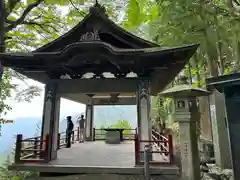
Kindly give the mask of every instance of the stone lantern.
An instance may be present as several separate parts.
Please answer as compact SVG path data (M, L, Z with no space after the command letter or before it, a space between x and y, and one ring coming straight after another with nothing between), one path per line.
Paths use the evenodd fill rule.
M201 88L195 88L186 84L182 84L166 90L159 94L164 97L169 97L173 98L175 107L175 115L176 119L179 123L180 141L181 163L181 175L183 180L200 180L200 162L198 150L197 126L196 123L200 117L197 104L196 97L207 96L211 93Z

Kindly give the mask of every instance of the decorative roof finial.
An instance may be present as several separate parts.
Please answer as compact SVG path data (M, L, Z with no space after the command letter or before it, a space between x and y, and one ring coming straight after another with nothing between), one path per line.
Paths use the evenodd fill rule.
M95 2L94 6L90 7L89 11L91 12L89 13L101 14L102 15L106 15L106 11L105 7L99 4L98 0L95 0Z

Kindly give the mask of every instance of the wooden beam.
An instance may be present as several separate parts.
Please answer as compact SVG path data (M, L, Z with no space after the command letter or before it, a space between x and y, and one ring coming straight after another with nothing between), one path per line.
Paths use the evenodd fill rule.
M120 97L116 102L112 102L110 98L93 98L92 102L94 106L95 105L136 105L136 97Z
M85 93L87 94L102 93L106 92L111 93L122 93L120 92L127 93L131 93L136 92L137 82L137 78L107 78L105 79L70 79L50 80L51 81L55 81L58 85L58 93L62 94L63 93Z

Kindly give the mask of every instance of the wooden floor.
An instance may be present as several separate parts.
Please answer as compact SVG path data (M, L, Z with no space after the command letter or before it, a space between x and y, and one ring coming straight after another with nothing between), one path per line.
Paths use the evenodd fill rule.
M90 142L80 143L73 144L71 148L63 148L58 151L58 159L50 162L41 164L37 163L13 164L8 166L9 170L28 171L39 172L58 173L85 174L100 174L104 173L117 174L143 174L143 167L135 167L135 150L133 141L126 141L120 144L107 144L103 141L98 141L94 142ZM174 174L178 173L178 168L173 165L169 166L151 167L151 173L160 174Z
M58 159L54 161L50 162L50 164L55 165L67 165L90 166L116 166L131 167L135 166L135 162L134 143L131 141L126 141L120 144L107 144L103 141L97 141L93 142L89 142L79 143L73 144L71 148L65 148L58 151Z

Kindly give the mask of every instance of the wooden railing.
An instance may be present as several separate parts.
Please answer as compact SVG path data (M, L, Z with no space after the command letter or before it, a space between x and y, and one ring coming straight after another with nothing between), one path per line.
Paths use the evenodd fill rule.
M150 140L139 140L139 136L137 134L135 137L135 164L138 165L144 165L143 158L140 157L143 157L144 150L143 146L148 145L150 150L150 153L149 151L151 158L150 163L151 165L155 165L172 164L173 162L173 146L172 135L168 135L166 138L165 136L158 133L160 135L156 137L157 136L153 135L153 140L149 141ZM155 130L153 133L157 133Z
M99 129L93 128L93 139L94 141L99 140L105 140L106 138L106 131L103 129ZM137 128L133 129L124 129L122 133L124 134L122 134L123 136L123 140L135 140L135 135L137 132Z
M161 152L161 154L164 158L164 156L168 156L168 153L164 153L164 151L168 151L170 147L171 150L173 148L168 146L172 146L172 135L165 136L165 135L160 133L153 129L152 130L152 140L155 141L160 141L162 142L158 142L154 143L154 147L160 152Z
M50 155L49 148L49 135L45 136L44 140L41 140L41 136L34 137L30 138L27 138L23 139L23 135L22 134L18 134L16 139L15 158L15 162L16 164L25 163L32 163L49 162L49 153ZM62 132L58 134L58 149L65 148L66 146L66 132ZM72 133L71 140L72 145L74 142L79 141L79 128L76 128Z
M49 135L46 135L44 140L41 140L41 136L29 138L23 139L23 138L22 134L18 134L17 137L16 141L15 156L15 162L16 164L21 163L32 163L47 162L49 161L48 157L48 153L49 147L48 149L49 141Z
M134 140L135 144L135 157L136 165L140 165L143 164L141 157L143 153L143 149L144 145L148 144L151 150L152 159L151 164L152 165L171 164L173 161L173 148L172 135L165 136L155 131L152 132L152 140L150 141L143 140L139 140L139 136L136 129L124 129L125 133L123 131L123 140ZM49 153L50 155L49 146L49 135L44 136L46 137L42 141L40 136L36 137L29 138L23 139L22 133L17 135L15 154L15 164L26 163L34 163L49 162ZM105 140L105 134L106 136L105 130L101 129L97 129L93 128L93 134L94 140ZM58 149L66 147L66 134L67 133L63 132L58 134ZM79 128L77 128L72 132L71 141L72 144L79 140L80 134ZM126 135L126 131L132 132L127 134Z
M66 132L62 132L58 134L58 149L60 149L65 148L67 144L66 143ZM71 143L74 144L74 143L79 141L80 134L80 130L81 129L77 128L73 130L71 136Z

